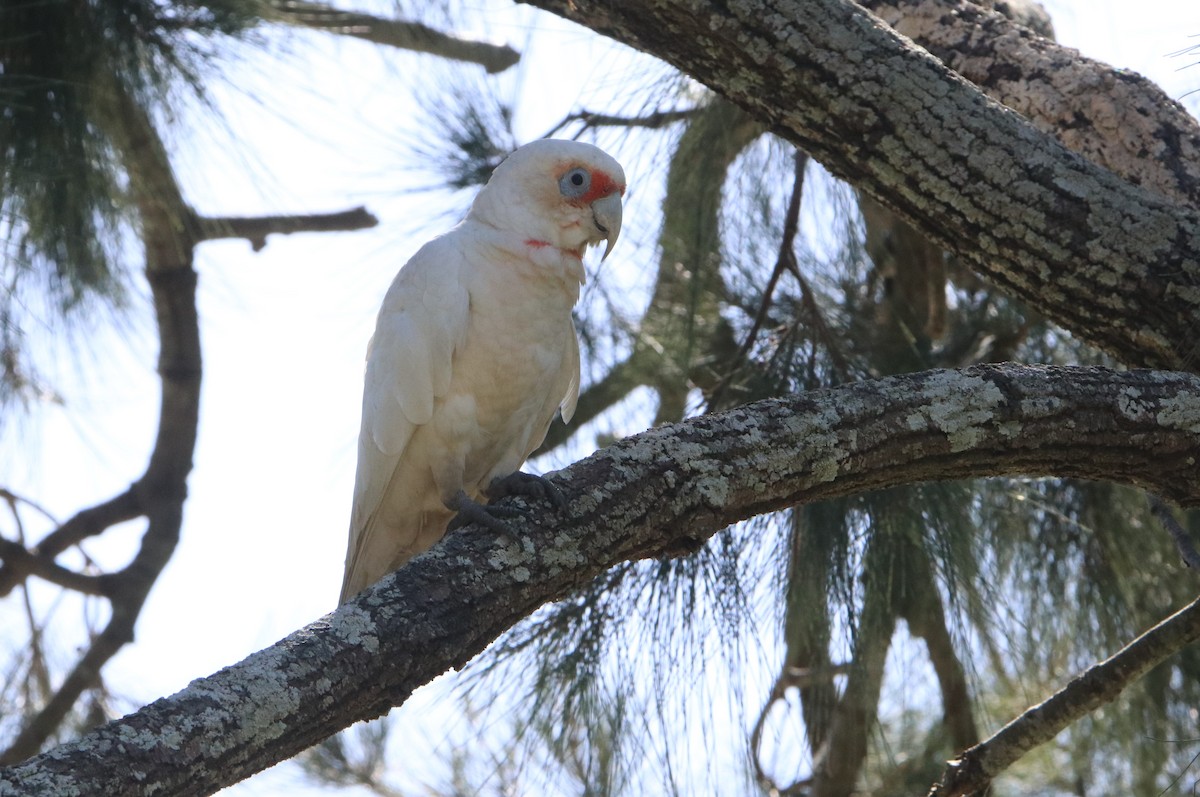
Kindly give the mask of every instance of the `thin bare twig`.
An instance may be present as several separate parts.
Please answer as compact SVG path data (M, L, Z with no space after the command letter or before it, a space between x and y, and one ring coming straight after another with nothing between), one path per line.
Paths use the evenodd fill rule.
M1029 709L988 739L971 748L949 763L939 782L932 787L928 797L964 797L984 789L992 780L1032 749L1052 739L1060 732L1086 714L1113 701L1131 684L1171 655L1200 639L1200 599L1197 599L1144 633L1108 659L1086 670L1049 699Z
M21 572L23 576L34 575L57 585L85 594L101 596L106 594L103 577L79 573L56 563L53 558L29 551L20 543L0 537L0 559L15 572Z
M22 603L29 631L29 663L28 674L24 686L28 705L29 692L35 688L39 699L51 692L51 681L42 643L42 629L37 619L28 590L23 590ZM48 511L34 502L25 500L6 489L0 489L0 493L10 508L17 536L16 544L23 549L26 543L25 527L17 506L24 502L53 521Z
M640 116L628 116L605 114L584 110L569 114L548 131L543 137L551 137L573 123L582 121L584 129L599 127L616 127L656 129L688 119L697 112L696 108L659 111Z
M768 716L776 703L785 702L787 689L794 687L802 689L818 682L830 682L837 676L847 675L851 670L851 664L835 664L827 667L813 668L785 667L778 676L767 701L761 711L750 736L750 756L755 778L767 794L780 797L804 794L814 779L810 776L803 777L785 786L779 786L763 765L761 751L762 736Z
M1147 494L1147 500L1152 513L1164 527L1172 538L1183 561L1187 567L1194 569L1200 569L1200 555L1189 535L1176 518L1171 509L1161 498L1151 494Z
M367 13L339 10L326 5L298 0L280 0L272 4L279 21L298 26L354 37L377 44L436 55L444 58L478 64L491 73L504 71L519 61L520 53L508 46L461 38L437 30L421 23L382 18Z
M0 499L8 503L19 527L21 524L17 509L18 505L24 505L29 507L49 521L58 525L57 519L44 507L40 504L30 499L15 493L7 488L0 487Z
M853 372L851 366L838 344L838 340L831 330L816 300L816 295L809 282L797 268L793 274L801 288L801 303L808 311L810 320L815 332L814 340L821 340L825 342L826 348L834 367L843 381L848 380Z
M720 406L720 400L729 384L739 364L743 362L756 340L772 304L774 291L781 276L786 270L796 275L799 271L794 250L804 185L804 177L809 158L802 150L796 150L794 156L793 186L786 214L777 260L767 284L764 289L762 299L752 325L743 342L732 359L724 376L709 396L708 403L710 410Z
M374 227L379 220L362 206L348 210L333 213L292 215L271 215L251 217L197 217L197 241L227 238L243 238L248 240L255 252L266 247L266 239L269 234L290 234L304 232L330 232L359 230Z

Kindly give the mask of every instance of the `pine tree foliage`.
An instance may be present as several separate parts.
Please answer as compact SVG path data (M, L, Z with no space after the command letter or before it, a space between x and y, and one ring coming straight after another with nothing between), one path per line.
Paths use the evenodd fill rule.
M255 2L172 4L128 0L28 3L12 1L0 8L3 35L0 39L0 92L6 108L0 120L4 206L0 211L8 229L4 282L33 278L65 307L74 306L91 294L112 298L122 289L119 228L129 221L125 173L113 146L108 96L116 83L142 106L170 114L172 95L185 87L202 93L220 45L218 34L238 35L257 19Z
M53 324L54 316L101 309L124 300L129 286L129 265L124 254L136 216L130 205L128 175L115 142L114 94L121 91L155 115L171 117L183 91L204 94L224 39L243 34L259 17L257 2L166 3L155 0L54 0L47 2L6 1L0 7L0 230L5 245L0 253L0 354L0 396L31 398L39 387L27 357L26 330L30 325Z

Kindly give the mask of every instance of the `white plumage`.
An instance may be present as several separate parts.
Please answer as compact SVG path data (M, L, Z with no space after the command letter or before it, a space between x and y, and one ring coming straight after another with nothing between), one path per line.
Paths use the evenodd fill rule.
M582 253L588 245L607 240L606 256L619 234L625 177L619 164L600 149L577 141L541 140L517 149L495 171L461 224L423 246L399 272L385 296L367 357L358 461L342 602L440 540L458 508L474 509L493 480L511 476L542 441L556 412L569 421L579 393L579 354L571 312L584 279Z

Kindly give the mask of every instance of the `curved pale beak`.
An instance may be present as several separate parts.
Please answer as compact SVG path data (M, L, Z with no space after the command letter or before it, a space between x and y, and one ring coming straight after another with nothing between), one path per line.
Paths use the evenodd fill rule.
M612 251L620 232L622 221L622 207L621 194L615 191L595 201L591 205L593 213L593 221L596 227L605 237L607 244L602 260Z

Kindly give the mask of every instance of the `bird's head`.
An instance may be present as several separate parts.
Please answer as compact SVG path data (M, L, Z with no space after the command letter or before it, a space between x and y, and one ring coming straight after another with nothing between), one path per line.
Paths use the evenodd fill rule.
M625 177L621 165L601 149L583 142L546 139L532 142L516 150L497 167L473 204L471 215L493 226L518 233L537 246L547 244L579 257L588 245L606 241L605 258L612 249L620 232L622 217L622 196L625 190Z

